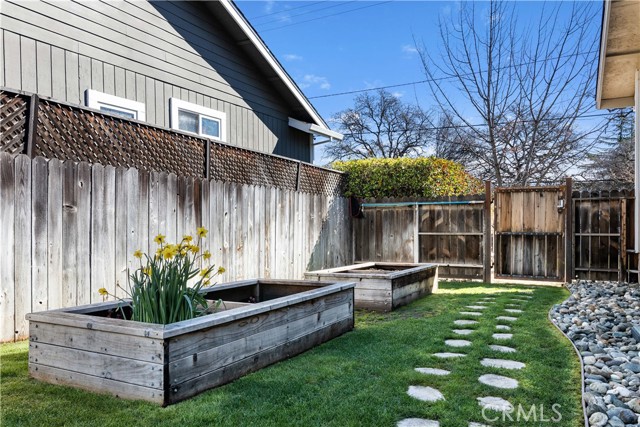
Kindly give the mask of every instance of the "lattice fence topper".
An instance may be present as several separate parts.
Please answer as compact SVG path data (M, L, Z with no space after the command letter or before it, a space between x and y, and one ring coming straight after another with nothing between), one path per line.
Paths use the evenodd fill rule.
M16 155L24 152L30 155L124 167L130 167L145 171L162 171L182 176L211 179L250 185L262 185L305 192L338 195L342 193L344 175L338 172L278 156L237 147L147 124L48 99L40 99L34 102L37 106L37 118L32 146L28 147L27 133L30 123L30 94L2 89L0 112L2 136L0 140L0 150ZM207 157L207 147L211 148Z
M0 95L0 152L7 152L13 155L23 153L27 125L28 105L28 97L10 93L3 92Z

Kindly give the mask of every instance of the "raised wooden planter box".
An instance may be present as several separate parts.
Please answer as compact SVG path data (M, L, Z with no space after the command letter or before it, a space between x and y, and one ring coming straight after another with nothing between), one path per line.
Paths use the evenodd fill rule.
M437 291L438 284L437 265L427 264L394 263L380 262L369 262L330 269L314 271L305 273L305 278L310 280L355 282L355 307L365 309L386 312L406 304L427 294Z
M207 298L226 301L220 312L165 326L106 317L119 303L111 302L27 314L30 329L29 356L29 373L33 378L52 383L69 385L93 391L109 393L123 398L148 400L165 406L195 395L205 390L230 382L248 373L300 353L353 329L354 283L320 283L300 281L249 280L218 285L205 290Z

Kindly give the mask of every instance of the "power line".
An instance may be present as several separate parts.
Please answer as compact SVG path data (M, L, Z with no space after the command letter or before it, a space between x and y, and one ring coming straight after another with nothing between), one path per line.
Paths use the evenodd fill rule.
M440 77L390 85L371 88L347 91L330 94L312 96L306 97L309 99L317 99L361 93L384 89L389 89L427 83L459 78L456 76L449 76L447 77ZM592 54L598 52L596 49L591 51L574 53L556 57L533 61L496 68L495 70L500 70L519 67L539 62L545 62L568 57ZM480 72L462 74L459 76L468 77L485 71L478 71Z
M286 17L289 18L294 18L314 13L321 12L325 10L343 6L347 5L351 3L354 3L358 0L352 0L329 5L325 7L316 9L293 15ZM283 22L281 18L255 24L257 26L262 26L267 25L273 23L279 23Z
M319 1L310 3L306 3L300 6L295 7L275 12L268 13L261 15L255 16L248 19L252 19L251 20L274 15L278 14L285 13L295 10L308 7L328 1L329 0L321 0L323 1Z
M379 6L385 4L390 3L394 0L386 0L388 1L377 2L377 3L364 6L352 9L318 17L285 25L264 30L260 31L260 33L263 33L301 24L314 21L344 14L368 8Z
M489 125L485 124L461 124L459 125L435 126L430 127L426 127L425 130L442 130L451 129L472 128L485 127ZM573 117L567 116L563 116L559 117L555 117L537 120L532 119L520 120L515 121L521 123L544 122L556 121L570 119ZM576 117L576 119L583 119L601 117L605 117L609 116L609 113L593 113L591 114L583 114ZM357 133L357 135L372 135L376 132L363 132L361 133ZM348 133L343 136L351 136L356 135L353 133ZM510 122L505 122L503 123L499 123L496 125L504 125Z

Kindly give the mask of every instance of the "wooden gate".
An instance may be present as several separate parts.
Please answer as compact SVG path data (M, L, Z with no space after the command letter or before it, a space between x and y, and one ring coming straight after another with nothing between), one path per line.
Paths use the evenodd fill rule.
M552 187L495 188L495 278L507 278L561 281L565 280L566 220L566 186L556 186Z

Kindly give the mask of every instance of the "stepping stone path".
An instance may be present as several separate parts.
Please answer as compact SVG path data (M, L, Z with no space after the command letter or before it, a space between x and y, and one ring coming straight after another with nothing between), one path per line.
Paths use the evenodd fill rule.
M456 320L455 319L454 324L460 326L464 326L476 324L480 323L478 321L470 320Z
M497 340L505 340L512 339L513 335L514 334L506 333L496 333L492 335L492 339L493 338Z
M450 371L444 370L445 369L427 368L415 368L415 372L416 371L420 373L428 375L445 376L450 374Z
M497 359L485 358L480 361L482 366L488 367L501 368L512 370L518 370L522 369L526 366L524 363L516 361L503 359Z
M517 380L504 376L492 374L485 374L478 378L479 382L494 387L504 389L514 389L518 388L519 384Z
M517 351L515 348L507 347L509 346L493 345L489 345L490 349L492 349L492 350L504 353L513 353Z
M453 358L466 357L466 354L459 353L445 352L441 352L439 353L434 353L433 356L440 358L446 359L447 358Z
M410 386L407 392L408 395L422 401L430 402L434 402L445 399L441 392L435 388L423 386Z
M490 396L486 397L481 397L477 398L479 405L484 408L500 412L504 412L513 411L513 405L506 400L498 397L493 397Z
M469 335L475 332L475 330L467 329L453 329L452 332L457 335Z
M520 386L518 380L507 376L487 373L478 377L478 381L483 384L500 389L516 389ZM435 402L446 399L440 391L432 387L411 385L407 391L408 395L425 402ZM478 404L483 408L499 412L513 411L513 405L508 401L500 397L489 396L477 397ZM520 370L526 367L525 363L512 360L496 358L484 358L479 362L482 367L510 370ZM478 311L460 311L460 316L483 316L481 311L490 308L486 305L495 303L495 297L483 297L473 305L464 306L465 308ZM533 296L521 294L511 294L511 303L506 303L504 309L505 313L525 313L520 304L530 300ZM420 418L406 418L397 423L397 427L440 427L439 422ZM433 368L414 368L418 372L426 375L445 376L452 374L449 370ZM444 344L449 347L468 347L474 344L471 340L464 339L445 339ZM439 352L431 354L435 357L443 359L449 359L467 357L467 353ZM488 347L495 352L506 353L517 353L517 348L493 344ZM452 322L457 326L464 326L480 324L478 320L459 319ZM513 333L493 333L492 338L496 340L509 340L513 338ZM471 335L477 330L471 329L452 329L453 334L461 336ZM518 317L508 316L496 316L497 321L512 322L518 321ZM512 326L498 323L494 328L499 331L511 331ZM467 427L491 427L481 423L469 421Z
M409 418L401 420L397 423L397 427L441 427L438 421L429 420L417 418Z
M451 339L449 340L445 340L445 345L452 347L464 347L471 346L473 342L466 340L459 340Z

